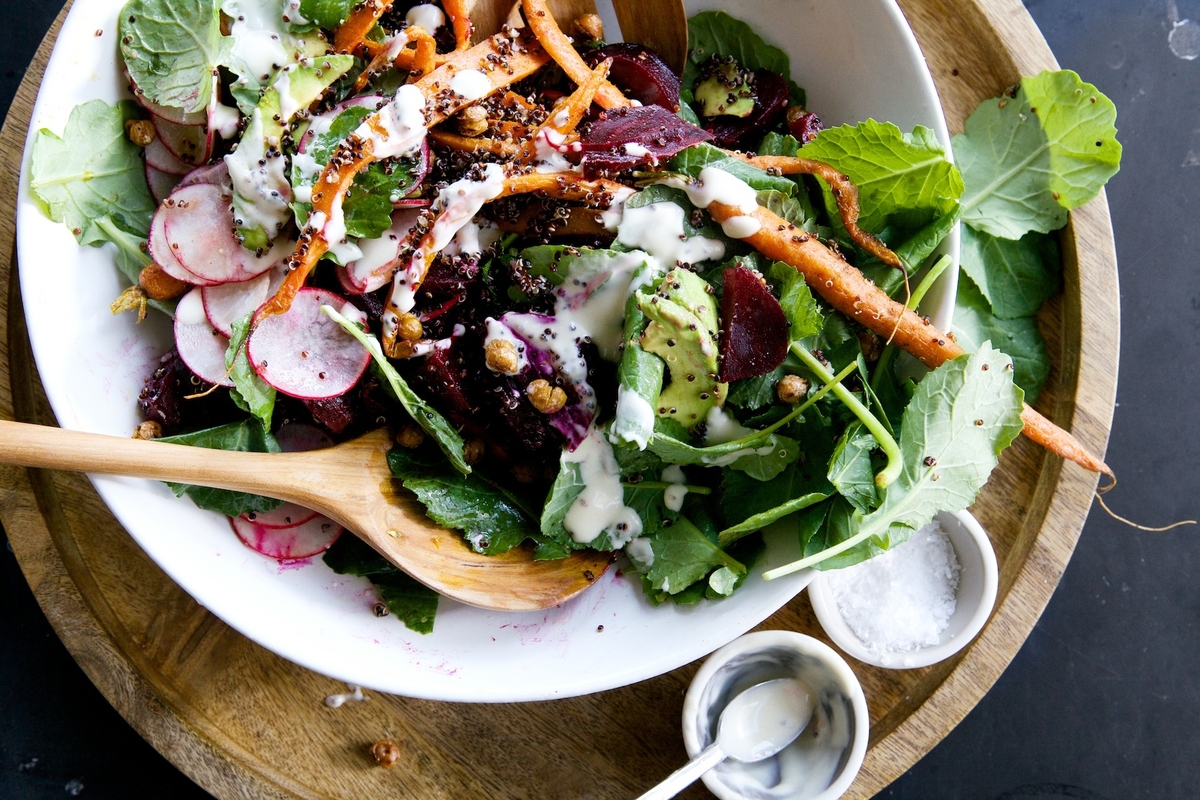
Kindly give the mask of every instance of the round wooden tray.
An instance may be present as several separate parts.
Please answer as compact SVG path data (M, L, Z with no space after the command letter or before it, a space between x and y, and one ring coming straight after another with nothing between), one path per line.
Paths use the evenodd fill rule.
M598 798L635 796L685 759L678 727L684 691L696 664L628 688L570 700L495 706L440 703L373 694L370 702L329 709L322 699L343 686L269 653L224 625L177 587L126 535L83 476L0 466L0 517L29 584L49 619L91 680L140 734L200 785L220 798L476 798ZM846 797L866 798L876 794L940 741L997 680L1036 622L1066 566L1091 503L1096 478L1020 439L1007 453L973 509L993 538L1001 566L999 600L993 619L976 642L951 661L921 670L889 671L851 662L869 698L872 744L861 773ZM1063 234L1064 293L1044 306L1039 320L1055 364L1038 408L1096 452L1104 452L1115 397L1119 319L1117 273L1107 204L1104 195L1073 214ZM900 0L928 59L954 133L977 104L1025 76L1057 64L1020 0ZM30 354L13 265L0 258L0 316L8 323L0 338L0 417L54 424ZM4 197L13 198L35 94L65 10L42 43L0 132L0 174ZM760 627L803 631L825 639L803 594ZM370 765L364 748L385 735L400 743L401 759L390 772ZM13 253L14 220L11 200L0 211L0 253ZM693 787L685 797L705 797L703 788Z

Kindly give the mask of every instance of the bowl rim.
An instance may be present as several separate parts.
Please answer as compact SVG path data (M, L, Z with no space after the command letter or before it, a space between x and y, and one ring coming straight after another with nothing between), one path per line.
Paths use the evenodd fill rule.
M765 630L744 634L710 655L693 678L686 693L681 716L684 744L689 758L695 758L704 747L695 735L699 725L693 724L698 717L701 696L719 669L735 656L775 648L783 647L816 658L832 670L848 689L855 722L855 731L848 758L834 782L824 790L807 800L835 800L843 795L857 776L866 755L870 729L870 715L863 689L852 668L837 651L814 637L794 631L782 630ZM744 800L745 796L724 784L713 769L701 776L707 788L721 800Z
M901 658L886 663L867 648L848 626L837 607L825 573L819 573L808 586L809 598L816 616L824 631L834 643L848 655L866 664L887 669L915 669L930 666L953 656L975 640L992 614L998 593L998 563L994 548L987 533L970 512L964 510L955 512L940 512L934 519L939 520L944 516L952 518L960 524L980 553L983 573L983 588L979 602L960 633L940 644L915 650Z

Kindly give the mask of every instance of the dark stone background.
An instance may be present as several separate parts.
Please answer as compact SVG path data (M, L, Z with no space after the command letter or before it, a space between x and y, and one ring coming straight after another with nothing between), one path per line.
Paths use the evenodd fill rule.
M880 797L920 800L1195 798L1200 792L1200 684L1195 667L1200 653L1200 588L1192 572L1200 555L1200 531L1189 527L1165 533L1139 533L1096 512L1091 515L1073 559L1047 610L1007 672L958 729ZM1173 22L1200 18L1200 0L1025 0L1064 68L1074 69L1116 101L1124 153L1123 169L1108 186L1122 277L1122 376L1108 461L1123 478L1110 500L1124 515L1152 525L1199 515L1200 435L1196 413L1200 387L1200 271L1193 246L1200 186L1200 62L1178 58L1167 45ZM207 796L139 738L94 689L55 636L35 602L8 547L0 549L0 798L202 798ZM5 110L58 6L55 2L0 0L8 44L0 53L0 102Z

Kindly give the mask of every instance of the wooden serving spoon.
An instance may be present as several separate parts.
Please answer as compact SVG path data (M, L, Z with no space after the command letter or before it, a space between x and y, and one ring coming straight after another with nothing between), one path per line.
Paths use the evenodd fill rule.
M656 51L677 74L681 74L685 63L688 39L687 18L683 0L611 0L625 41L644 45ZM497 32L513 10L514 0L467 0L468 11L475 27L474 40L479 41ZM560 28L570 35L574 21L584 14L595 14L597 10L595 0L549 0L549 6Z
M385 461L392 442L385 428L334 447L310 452L273 454L233 452L116 437L0 420L0 462L26 466L155 479L259 494L292 502L324 514L350 530L415 579L442 594L469 605L495 610L520 611L544 609L564 602L590 586L609 567L610 555L595 551L578 551L562 560L534 561L527 547L515 548L505 555L487 556L473 552L459 533L438 526L425 515L423 507L413 496L398 490Z

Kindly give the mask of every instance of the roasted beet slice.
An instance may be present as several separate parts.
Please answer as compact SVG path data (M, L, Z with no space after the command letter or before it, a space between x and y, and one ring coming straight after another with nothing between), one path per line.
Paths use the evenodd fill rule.
M197 430L222 424L245 416L230 400L228 392L218 391L204 394L205 384L190 371L177 352L173 350L162 358L157 369L146 379L138 399L138 404L146 419L160 424L164 435L170 435L187 430Z
M788 347L788 322L780 303L770 292L756 273L742 266L724 270L720 309L721 323L719 381L726 382L762 375L772 371L781 364L786 356Z
M790 134L799 141L801 145L811 142L825 128L816 114L796 109L788 111L787 125Z
M643 46L631 43L615 43L584 53L584 60L593 68L604 60L609 58L613 60L608 79L628 96L639 101L645 106L657 105L673 113L679 110L680 80L661 57L654 51Z
M603 172L615 172L646 164L657 165L660 159L667 159L690 146L712 138L710 134L656 105L616 109L608 111L588 129L581 139L582 161L585 177L592 178Z
M768 70L758 70L754 73L757 98L753 112L748 117L716 116L705 121L704 128L713 135L714 144L726 148L745 148L754 143L784 117L790 98L789 88L785 78Z

